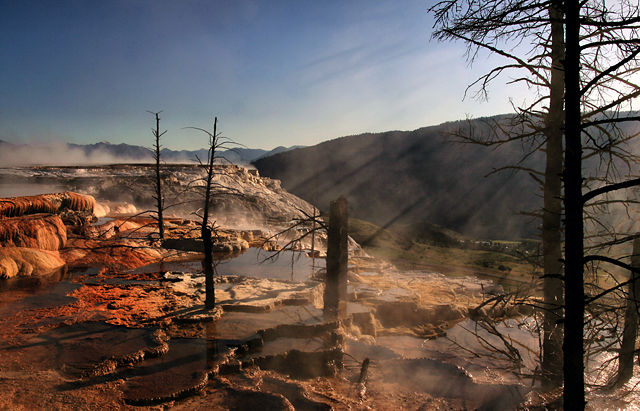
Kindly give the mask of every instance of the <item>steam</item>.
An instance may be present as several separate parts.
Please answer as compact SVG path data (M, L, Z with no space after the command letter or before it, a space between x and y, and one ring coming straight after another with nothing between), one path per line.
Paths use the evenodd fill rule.
M145 159L115 156L103 150L97 150L87 153L83 149L70 146L65 143L54 142L50 143L22 144L18 145L4 143L0 147L0 162L3 166L10 167L21 166L54 165L66 166L73 165L79 165L125 163L132 163L149 162L151 158Z
M145 164L155 162L152 151L144 147L135 145L102 143L86 145L77 145L60 142L46 142L23 144L15 144L0 140L0 165L7 167L50 166L82 166L116 164ZM216 164L233 164L242 166L249 169L256 169L249 163L255 158L271 154L262 149L230 149L217 154ZM206 162L208 149L201 149L192 151L163 149L161 153L161 163L166 164L191 164L198 163L198 159ZM276 148L272 152L279 152L288 148Z

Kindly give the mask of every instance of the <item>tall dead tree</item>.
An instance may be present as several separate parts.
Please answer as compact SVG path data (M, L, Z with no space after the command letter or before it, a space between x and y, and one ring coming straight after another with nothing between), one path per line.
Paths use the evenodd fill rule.
M562 384L562 342L563 332L561 321L563 316L564 298L563 292L562 239L562 185L561 178L563 163L563 155L562 140L564 120L563 100L564 96L564 30L562 4L562 0L552 0L549 6L549 20L551 31L550 47L551 61L551 69L549 89L549 108L545 118L546 156L543 191L542 237L543 251L543 323L542 362L543 382L548 390Z
M630 140L640 133L623 129L619 125L640 119L635 113L622 113L624 106L630 108L631 99L640 96L640 88L633 77L638 71L638 57L640 53L640 16L637 2L628 1L610 2L599 0L552 2L521 1L509 2L449 0L438 4L446 4L445 13L462 14L453 28L443 31L445 35L466 41L477 50L482 48L512 60L513 64L497 67L479 80L482 88L504 70L516 67L530 71L527 76L518 77L513 81L523 81L529 85L549 87L542 72L549 71L548 66L536 64L540 57L547 58L548 52L533 53L525 60L498 46L509 39L519 46L527 38L532 38L533 50L540 46L551 51L552 60L563 61L564 87L564 130L565 146L563 172L565 219L565 320L563 374L565 407L580 409L584 407L584 323L588 320L593 328L593 313L586 317L585 307L620 288L616 286L592 295L585 294L584 267L588 262L597 271L597 262L632 268L619 259L591 253L599 247L590 243L589 254L585 255L585 221L602 226L602 222L592 211L606 210L607 205L617 201L605 197L611 193L636 185L638 180L633 177L633 164L636 158L627 148ZM554 22L560 20L564 25L565 37L564 50L557 49L554 40ZM583 158L597 163L588 176L584 174ZM524 112L536 115L535 105L551 97L542 96ZM614 237L613 241L601 243L622 243L616 230L609 230L606 234ZM597 231L588 235L591 243L603 233ZM630 170L624 175L617 169L621 162ZM555 269L549 270L545 266L545 278L553 278ZM550 6L549 19L539 15ZM543 34L551 24L551 40ZM554 302L545 291L546 306ZM554 58L554 51L564 52L564 57ZM556 261L557 257L547 256L545 263ZM557 108L549 111L551 116L560 113ZM556 173L545 173L545 179ZM598 271L590 272L597 279ZM541 33L533 32L535 26ZM465 8L461 3L471 5Z
M465 41L469 47L468 54L473 61L478 52L484 50L507 59L508 63L491 70L474 84L480 84L479 96L486 97L488 83L505 71L514 71L520 73L513 82L522 82L532 89L537 89L540 95L532 104L519 107L517 115L506 125L496 121L492 126L492 135L475 137L474 130L463 130L462 140L489 146L495 146L516 142L526 142L530 147L514 165L503 168L528 171L542 186L544 202L542 212L543 285L544 297L542 304L543 321L542 352L542 371L545 388L561 385L562 331L560 323L563 305L561 220L562 216L562 186L561 179L563 155L562 142L564 81L562 64L564 52L563 14L561 0L554 0L550 2L528 1L500 1L448 0L439 3L431 9L437 19L435 37L441 40L449 39ZM538 149L544 149L546 163L544 172L522 167L521 162ZM508 44L522 44L527 40L531 42L531 49L520 55L509 49Z
M217 129L217 116L214 119L213 133L210 137L208 153L207 169L202 221L201 224L201 235L203 242L205 257L204 263L205 273L205 285L206 295L205 306L212 309L215 305L214 271L213 262L212 228L209 225L209 213L211 197L213 177L213 171L218 138Z
M164 240L164 221L163 217L164 205L163 191L162 187L161 164L161 148L160 139L167 131L160 132L160 119L159 114L163 111L155 112L147 111L155 116L156 123L156 127L152 129L152 133L155 139L154 149L153 154L155 162L155 192L154 197L157 206L156 211L156 215L158 226L159 239Z
M564 173L565 239L565 288L564 385L563 399L565 407L583 409L585 405L584 344L585 305L596 300L592 297L585 299L584 267L586 263L598 261L612 264L633 270L631 266L617 259L602 255L585 255L585 240L584 222L585 208L588 202L614 192L640 184L640 179L624 177L622 181L600 179L598 188L589 187L584 192L582 156L587 143L596 140L596 151L615 157L615 140L627 140L631 137L614 133L604 127L627 122L640 120L640 116L630 115L620 115L620 108L634 96L640 95L640 86L633 82L633 75L639 70L637 57L640 53L640 38L638 31L640 20L639 6L624 2L617 3L621 8L612 8L604 1L573 2L567 0L564 5L566 38L565 59L565 154ZM605 143L598 144L593 129L600 131ZM600 298L608 293L611 289L595 297ZM595 113L601 117L594 118Z
M214 166L218 151L225 147L230 141L222 136L217 130L217 117L214 117L213 132L197 127L186 127L206 133L209 139L206 163L199 158L197 158L200 165L204 170L205 174L201 180L204 182L203 206L199 215L201 218L200 228L203 245L204 257L203 268L205 276L205 308L213 308L215 305L215 298L214 275L215 271L213 259L213 243L212 236L215 226L215 221L211 221L210 211L211 203L216 185L214 181L215 171Z
M635 238L633 242L633 252L631 258L631 265L634 270L630 271L630 280L632 282L628 285L627 300L624 323L623 334L619 355L617 379L617 384L621 385L629 381L633 373L634 358L638 327L640 304L640 238Z
M329 318L339 318L345 311L344 306L346 299L348 262L348 206L347 201L344 197L340 197L330 203L330 209L329 224L327 232L328 238L326 264L326 281L324 295L324 314Z
M215 270L213 258L213 241L212 236L215 231L216 223L211 216L211 206L214 196L219 195L238 195L237 190L214 181L216 174L215 162L219 159L225 160L219 153L223 150L228 150L235 146L241 145L217 132L217 128L218 118L214 117L213 133L203 128L193 127L185 127L188 129L193 129L205 133L209 139L207 155L206 161L202 161L199 157L195 157L204 171L204 177L197 180L203 182L202 187L204 188L203 203L200 213L195 212L201 219L200 229L203 243L204 256L205 290L206 292L205 303L206 308L213 308L215 305L215 295L214 278Z
M581 116L580 103L580 7L578 1L565 1L566 29L565 78L565 157L563 178L564 182L565 232L565 313L563 351L564 388L563 401L565 406L574 409L585 409L584 388L584 349L583 342L584 302L583 239L582 174Z

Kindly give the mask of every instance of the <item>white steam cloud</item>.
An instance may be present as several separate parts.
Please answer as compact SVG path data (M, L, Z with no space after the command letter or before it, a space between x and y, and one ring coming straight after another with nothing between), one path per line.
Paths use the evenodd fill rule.
M87 153L83 149L76 147L72 147L65 143L54 143L14 144L6 143L0 145L0 164L4 167L48 165L57 165L61 166L70 165L106 164L119 163L135 163L148 162L152 160L151 156L147 158L136 158L124 156L118 156L100 149L93 150Z

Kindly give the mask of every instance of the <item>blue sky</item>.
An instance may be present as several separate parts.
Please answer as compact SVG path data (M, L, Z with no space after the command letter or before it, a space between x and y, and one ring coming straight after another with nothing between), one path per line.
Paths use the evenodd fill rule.
M279 145L310 145L336 137L369 131L408 130L461 118L511 112L509 97L520 103L526 91L505 86L502 79L493 84L488 103L463 97L466 86L495 62L483 56L471 67L465 62L463 44L439 43L430 39L432 21L426 10L431 3L423 0L264 1L164 0L42 0L0 0L0 139L12 141L66 141L80 143L109 142L151 145L152 116L145 110L163 110L164 146L176 149L194 149L206 145L206 137L184 126L210 127L214 115L218 115L222 133L249 147L269 149Z

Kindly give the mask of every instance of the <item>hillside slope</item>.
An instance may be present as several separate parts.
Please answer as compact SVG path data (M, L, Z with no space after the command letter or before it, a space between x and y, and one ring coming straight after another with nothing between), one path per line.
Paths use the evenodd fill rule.
M349 201L352 215L385 227L402 224L435 223L474 237L501 239L533 236L536 232L536 221L518 214L522 211L537 209L541 204L537 183L525 173L502 172L486 177L493 169L512 164L521 157L521 146L515 145L494 149L472 144L451 143L451 132L463 123L458 122L408 131L393 131L344 137L322 143L312 147L297 149L256 160L254 164L262 175L280 179L287 190L327 210L329 202L343 194ZM543 164L539 155L527 161L533 163Z

